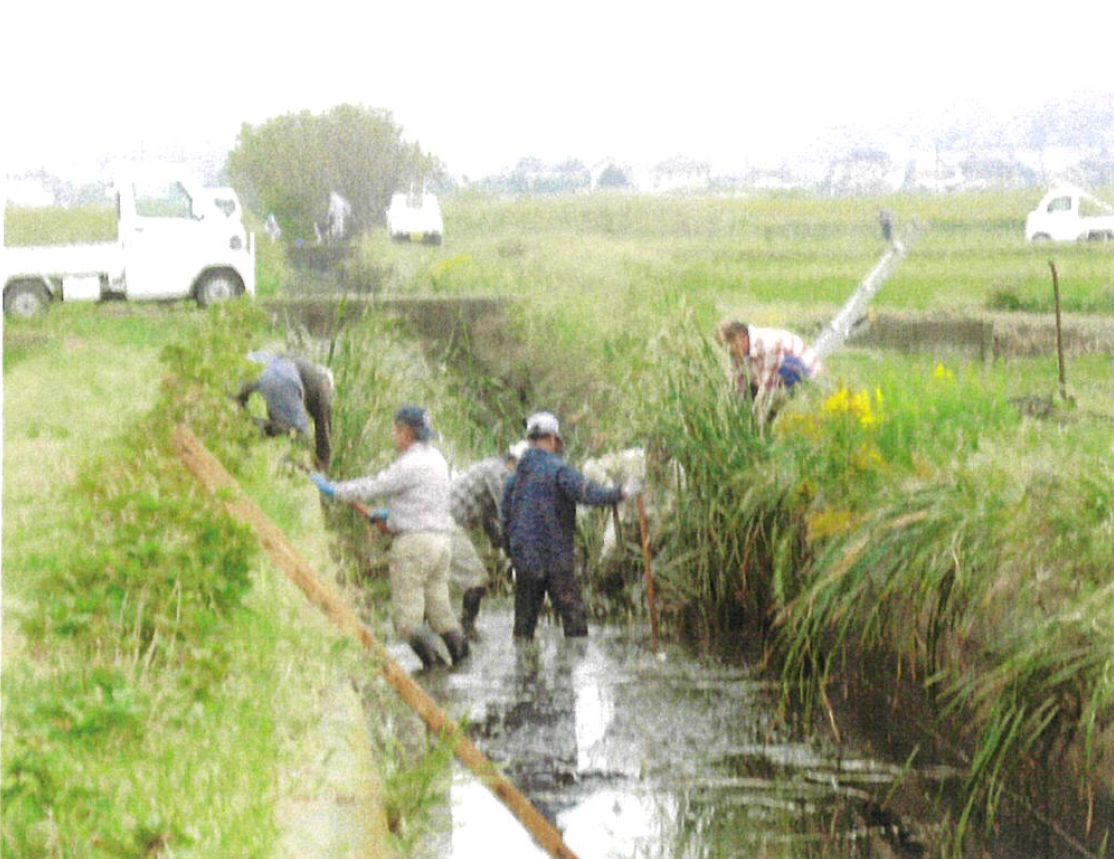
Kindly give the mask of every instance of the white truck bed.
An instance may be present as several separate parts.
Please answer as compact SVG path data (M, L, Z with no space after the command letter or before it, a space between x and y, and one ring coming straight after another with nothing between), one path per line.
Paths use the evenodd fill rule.
M46 274L52 277L59 277L104 274L111 280L118 279L123 270L123 254L119 242L48 246L5 247L0 265L5 280L25 274L29 276Z

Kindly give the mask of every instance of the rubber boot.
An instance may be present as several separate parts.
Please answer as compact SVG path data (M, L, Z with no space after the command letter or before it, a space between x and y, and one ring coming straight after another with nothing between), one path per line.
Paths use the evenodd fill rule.
M451 655L453 665L456 665L469 655L469 647L468 642L463 632L458 630L454 630L441 635Z
M424 669L428 669L435 666L447 664L441 654L441 650L431 631L427 629L421 629L410 638L408 643L421 661Z
M481 640L475 626L482 599L486 593L486 587L479 587L466 590L463 594L461 624L466 638L476 641Z

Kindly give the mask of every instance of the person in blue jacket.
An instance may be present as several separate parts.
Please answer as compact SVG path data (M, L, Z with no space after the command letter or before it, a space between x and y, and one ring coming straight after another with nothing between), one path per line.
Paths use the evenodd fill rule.
M526 435L530 446L505 484L502 508L502 519L504 546L515 570L515 605L514 638L532 640L544 598L547 593L562 622L566 638L587 636L585 604L574 571L575 514L577 504L610 505L642 492L637 480L610 489L590 481L562 459L563 442L557 417L542 410L526 420Z

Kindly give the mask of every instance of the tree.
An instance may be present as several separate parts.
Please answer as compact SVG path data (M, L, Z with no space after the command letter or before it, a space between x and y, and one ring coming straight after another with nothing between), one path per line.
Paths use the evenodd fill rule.
M626 172L621 168L615 165L608 165L601 172L597 181L597 188L602 189L626 189L632 186L630 179Z
M286 236L309 236L314 234L314 224L324 221L330 192L336 191L351 203L354 229L366 229L385 221L385 211L393 192L433 178L441 169L440 163L414 142L407 142L389 112L345 103L316 116L308 111L271 118L256 127L245 122L227 164L229 179L250 207L261 215L273 212Z

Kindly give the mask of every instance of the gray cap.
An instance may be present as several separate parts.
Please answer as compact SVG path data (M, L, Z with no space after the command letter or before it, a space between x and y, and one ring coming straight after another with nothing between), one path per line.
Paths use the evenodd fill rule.
M426 411L421 407L414 405L404 405L395 412L394 423L411 427L415 439L419 441L427 441L432 437L433 432L428 422Z
M558 419L551 413L546 411L538 411L525 420L526 436L530 439L535 439L547 436L552 436L561 439Z

